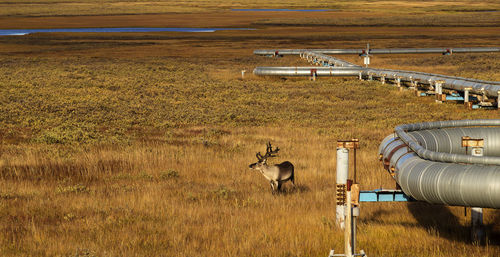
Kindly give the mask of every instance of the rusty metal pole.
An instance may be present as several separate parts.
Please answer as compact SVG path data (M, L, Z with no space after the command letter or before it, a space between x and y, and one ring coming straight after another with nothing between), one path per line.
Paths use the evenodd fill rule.
M351 210L352 212L351 199L351 189L352 181L348 179L347 183L346 194L346 204L345 223L344 238L345 248L344 253L346 257L351 257L353 252L352 253L352 248L350 242L352 237L352 233L351 220L352 215Z

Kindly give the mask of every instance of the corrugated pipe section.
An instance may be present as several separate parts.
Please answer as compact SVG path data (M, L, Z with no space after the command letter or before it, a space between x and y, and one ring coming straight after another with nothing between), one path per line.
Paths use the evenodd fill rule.
M500 52L500 47L472 47L468 48L410 48L388 49L369 49L368 52L370 54L415 54L438 53L469 53L492 52ZM361 54L366 53L366 49L261 49L253 51L255 55L298 55L304 52L314 52L324 54Z
M463 120L459 121L447 121L422 123L402 125L395 128L395 133L390 135L383 140L379 149L380 156L385 168L390 172L406 194L418 200L441 204L491 208L500 208L500 120ZM484 157L477 157L465 154L466 149L461 144L463 136L468 136L472 138L484 139Z

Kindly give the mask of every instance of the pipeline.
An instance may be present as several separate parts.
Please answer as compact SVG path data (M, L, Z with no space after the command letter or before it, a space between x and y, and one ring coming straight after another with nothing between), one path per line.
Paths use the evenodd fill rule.
M496 52L500 52L500 47L472 47L468 48L410 48L388 49L368 49L368 53L366 49L263 49L255 50L254 53L256 55L299 55L305 52L314 52L323 54L418 54L439 53L443 54L460 53L475 53Z
M484 95L490 97L498 97L500 89L500 82L492 81L484 81L465 78L441 75L437 74L408 71L397 70L379 69L366 68L362 70L362 75L366 76L379 77L395 78L399 77L403 81L417 81L422 84L432 85L437 81L442 81L443 85L443 88L464 92L467 88L471 92L480 95Z
M316 76L358 76L358 75L362 68L350 67L332 67L334 66L326 67L322 67L312 66L310 67L256 67L253 72L255 75L262 76L311 76L311 72L316 72Z
M489 97L498 97L500 89L500 82L494 81L487 81L443 75L428 73L408 71L398 70L382 69L364 68L357 66L351 66L349 67L263 67L258 67L254 69L253 74L260 76L310 76L313 69L316 71L317 76L358 76L390 79L394 80L398 79L409 82L418 81L418 83L432 86L439 80L442 84L442 88L463 92L467 90L472 93Z
M440 204L490 208L500 208L500 120L461 120L408 124L395 127L395 133L390 135L383 140L379 148L380 157L384 164L384 168L388 170L401 188L403 192L417 200ZM484 157L466 155L467 148L462 147L462 138L466 136L473 138L480 138L484 140Z
M313 62L324 65L325 66L346 67L360 67L360 66L340 59L327 55L320 53L310 51L306 51L300 54L301 57Z

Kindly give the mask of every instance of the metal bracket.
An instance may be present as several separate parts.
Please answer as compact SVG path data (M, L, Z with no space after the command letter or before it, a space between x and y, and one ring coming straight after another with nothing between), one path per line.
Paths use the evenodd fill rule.
M374 189L376 190L366 191L360 191L359 201L362 202L396 202L415 201L415 199L410 196L406 195L402 190L388 189Z

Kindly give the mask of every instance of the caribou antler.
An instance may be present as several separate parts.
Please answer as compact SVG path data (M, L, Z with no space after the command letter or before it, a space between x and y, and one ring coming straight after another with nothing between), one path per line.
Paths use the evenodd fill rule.
M280 150L278 146L275 150L273 150L270 142L267 143L266 153L263 157L259 151L256 155L256 156L260 163L261 162L267 160L267 158L272 157L276 157L279 150Z
M257 158L259 162L261 162L265 159L264 158L260 153L259 151L256 155Z
M280 149L278 148L280 147L276 147L276 148L273 152L271 144L269 141L267 145L266 153L265 157L276 157L276 155Z

